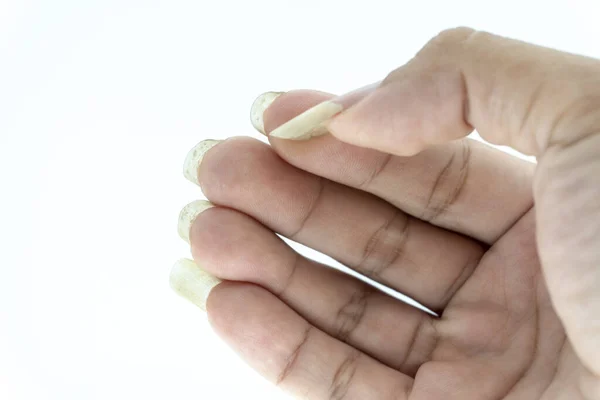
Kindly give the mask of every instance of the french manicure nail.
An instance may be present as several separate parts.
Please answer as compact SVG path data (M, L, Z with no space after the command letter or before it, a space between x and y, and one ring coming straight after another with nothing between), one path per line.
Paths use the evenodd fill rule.
M334 117L340 113L358 102L379 87L380 82L366 86L353 91L346 94L319 104L305 111L272 131L268 136L293 140L306 140L312 137L323 135L327 133L327 123Z
M257 97L253 103L251 107L250 117L252 124L256 130L263 134L265 134L264 122L263 115L265 111L283 92L274 92L266 92Z
M214 207L214 205L208 201L204 200L197 200L188 204L180 211L178 221L178 232L180 237L188 243L190 243L190 239L189 236L191 227L193 223L200 214L204 211L210 208Z
M199 143L190 150L186 156L183 168L183 173L186 179L187 179L193 183L199 185L198 176L198 169L203 158L207 151L222 141L209 139L203 141Z
M170 276L170 285L175 292L190 301L206 312L206 302L210 291L222 281L218 278L201 269L193 260L187 259L181 259L176 262L172 268Z

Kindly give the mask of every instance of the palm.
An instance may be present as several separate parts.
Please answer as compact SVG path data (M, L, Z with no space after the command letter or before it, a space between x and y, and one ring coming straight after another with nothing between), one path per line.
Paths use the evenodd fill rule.
M249 139L229 140L206 153L198 172L199 183L210 201L220 206L202 213L191 227L190 238L195 260L212 274L230 282L217 286L209 298L208 311L213 327L261 373L294 394L313 399L537 399L580 398L577 384L582 367L565 338L565 332L551 305L537 255L531 189L534 166L473 141L455 142L406 159L344 144L329 136L305 142L274 141L271 147ZM299 256L276 236L273 231L316 249L369 276L412 297L443 315L437 320L354 279ZM288 93L289 106L264 117L267 130L327 97L323 93Z
M431 360L420 366L415 382L414 399L441 398L484 398L529 399L580 398L575 390L581 365L567 342L563 328L552 307L537 257L534 235L535 228L532 214L528 213L497 241L488 250L472 275L450 301L441 319L433 322L433 328L439 335L431 354Z

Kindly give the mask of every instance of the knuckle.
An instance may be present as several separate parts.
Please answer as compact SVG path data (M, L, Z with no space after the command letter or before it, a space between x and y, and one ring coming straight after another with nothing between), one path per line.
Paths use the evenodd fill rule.
M338 310L336 317L336 329L335 327L336 337L340 340L346 342L352 333L354 332L361 322L366 312L369 297L373 294L373 290L369 287L365 285L364 289L353 294L351 298Z
M477 31L471 28L467 27L453 27L441 31L431 40L434 42L439 42L449 44L455 43L459 43L464 41L477 32Z
M410 217L401 211L397 211L376 231L371 236L367 242L363 251L362 261L354 268L360 272L373 278L380 279L384 271L389 267L395 264L403 255L409 235Z
M410 72L422 73L426 70L438 72L445 69L453 69L451 66L462 60L465 49L470 42L484 33L465 27L459 27L444 30L439 33L428 41L407 64L400 67L391 72L384 80L384 84L395 81L401 81ZM422 149L419 143L414 143L414 154ZM406 142L403 147L406 147Z
M461 52L467 43L483 33L467 27L456 27L454 28L446 29L442 31L435 36L426 44L421 52L423 54L432 54L437 56L442 55L452 55L460 51Z
M430 195L424 208L424 214L421 219L431 222L448 213L459 197L467 181L471 156L471 146L467 140L462 140L460 145L454 152L444 167L440 172L431 190Z

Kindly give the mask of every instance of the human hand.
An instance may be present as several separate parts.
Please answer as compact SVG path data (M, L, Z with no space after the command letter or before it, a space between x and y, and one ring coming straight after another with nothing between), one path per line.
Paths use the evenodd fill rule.
M600 62L464 29L454 29L437 36L411 61L390 74L377 89L318 106L324 115L310 111L298 119L293 118L335 96L313 91L295 91L280 95L268 94L255 104L257 127L280 136L302 135L323 121L331 134L300 142L271 137L271 146L246 138L203 142L188 155L186 173L216 206L197 201L184 209L180 217L180 235L190 242L195 263L182 261L175 265L170 281L175 289L206 310L216 332L262 375L298 397L313 399L600 399ZM440 318L432 317L343 274L302 257L284 243L275 232L321 251L346 265L408 295L440 313ZM537 166L465 137L474 127L484 139L539 157Z

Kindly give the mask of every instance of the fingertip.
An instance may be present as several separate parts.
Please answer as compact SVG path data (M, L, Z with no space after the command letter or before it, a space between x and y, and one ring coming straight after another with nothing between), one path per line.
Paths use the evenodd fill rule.
M261 133L266 134L264 123L264 115L266 110L269 109L273 102L285 92L276 92L270 91L261 94L256 98L251 107L250 116L251 122L255 129Z
M198 265L195 261L188 259L180 259L172 267L169 279L169 284L174 291L181 296L197 306L204 311L206 310L206 302L210 292L222 282L220 279L207 272Z
M206 310L208 314L208 318L211 325L222 325L227 321L225 319L231 315L227 308L232 305L229 300L236 293L235 288L238 286L243 286L243 283L224 280L218 285L213 288L206 299Z
M286 319L289 308L276 297L261 286L247 282L223 281L211 291L206 301L206 309L208 316L208 321L215 332L232 347L248 352L256 352L252 359L260 359L260 355L264 350L265 344L273 341L277 335L275 325L281 324L286 325L282 321ZM261 336L267 338L256 342L247 339L253 336L257 338ZM272 319L273 325L270 329L265 329L265 322Z

